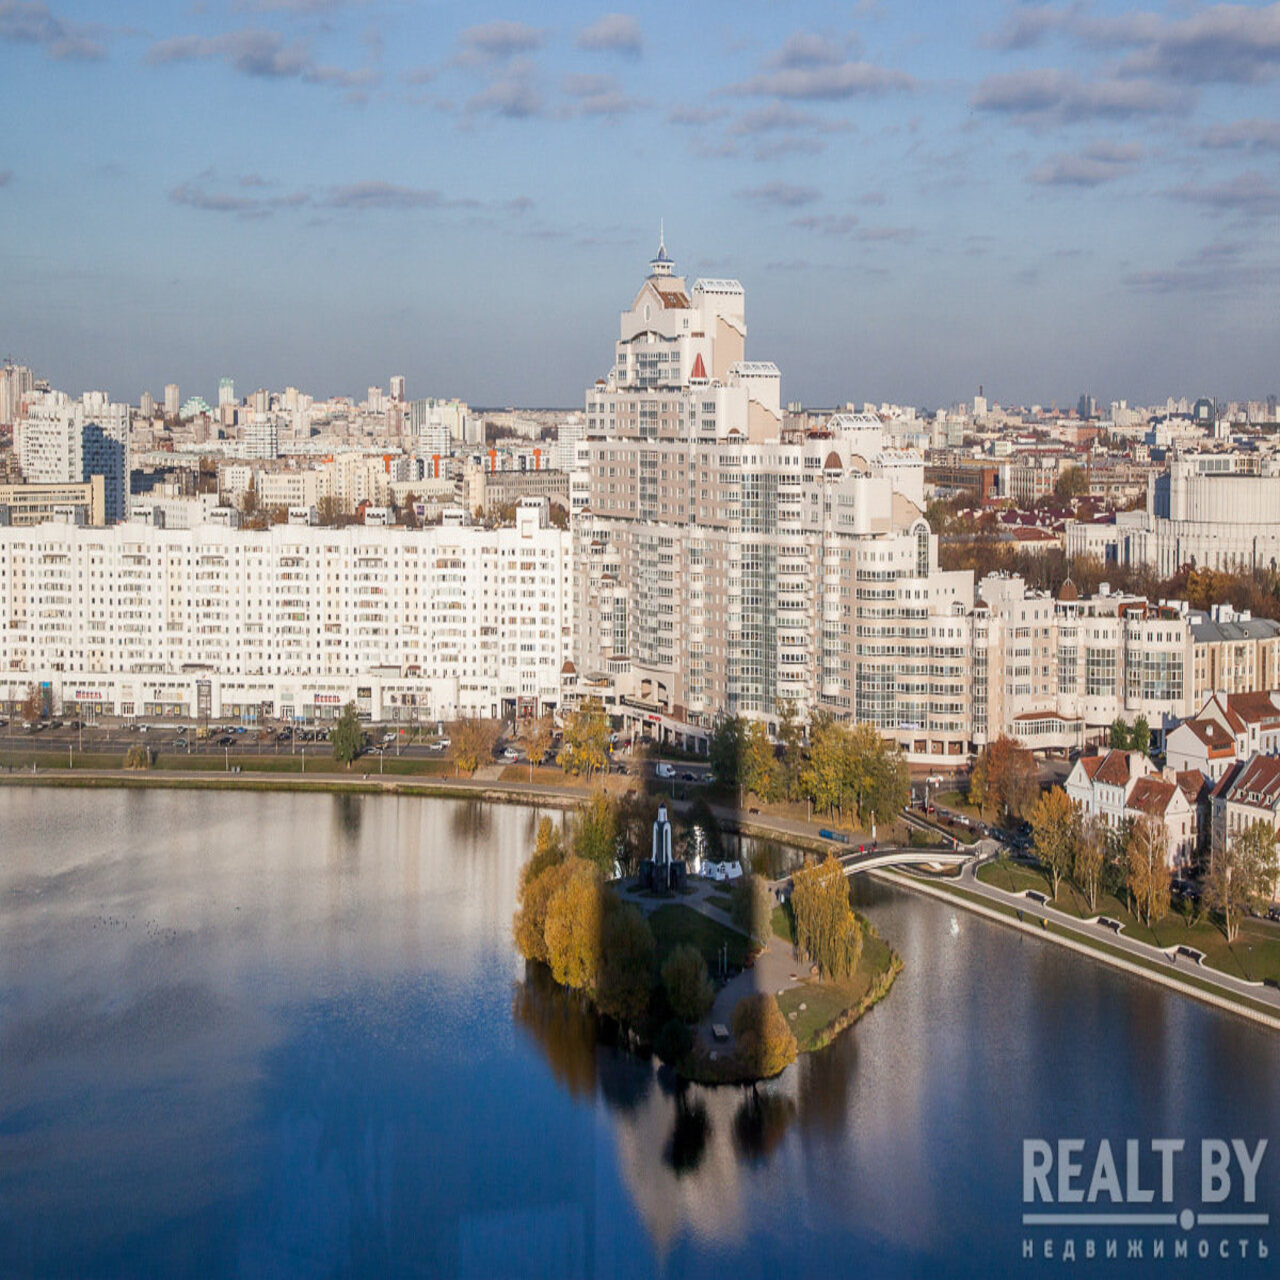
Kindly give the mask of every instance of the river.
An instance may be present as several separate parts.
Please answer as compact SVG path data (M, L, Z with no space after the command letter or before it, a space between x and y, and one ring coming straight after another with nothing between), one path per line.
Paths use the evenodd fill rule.
M1271 1226L1225 1233L1250 1242L1246 1259L1218 1260L1221 1230L1046 1230L1022 1226L1023 1139L1134 1139L1271 1138L1280 1118L1280 1036L927 898L868 881L856 885L858 904L905 960L890 996L839 1041L759 1091L686 1089L608 1042L579 1003L526 976L509 940L518 870L533 840L535 810L452 801L292 794L0 788L0 1276L703 1277L1056 1275L1069 1237L1086 1273L1169 1275L1150 1250L1186 1238L1192 1255L1178 1275L1271 1274L1276 1256L1257 1261L1256 1242L1280 1246ZM1280 1211L1280 1150L1261 1163L1259 1208ZM1087 1264L1084 1241L1118 1236L1121 1262ZM1131 1236L1143 1242L1142 1262L1125 1258Z

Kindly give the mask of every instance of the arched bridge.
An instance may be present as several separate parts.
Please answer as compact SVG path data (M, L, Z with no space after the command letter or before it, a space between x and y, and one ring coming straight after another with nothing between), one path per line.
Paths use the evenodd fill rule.
M836 855L847 877L860 873L894 866L927 865L954 866L962 864L978 856L976 849L966 848L952 850L937 848L905 847L888 847ZM789 874L776 883L790 887L793 878Z

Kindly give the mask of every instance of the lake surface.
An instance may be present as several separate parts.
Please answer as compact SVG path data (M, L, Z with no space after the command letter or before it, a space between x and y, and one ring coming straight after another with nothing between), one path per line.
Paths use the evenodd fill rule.
M1280 1116L1280 1036L919 896L861 881L858 904L906 961L892 994L851 1032L762 1090L677 1090L664 1072L611 1046L578 1003L525 974L509 940L517 877L540 815L525 808L415 799L153 791L70 791L0 789L0 1276L702 1277L1169 1274L1172 1263L1149 1261L1156 1231L1075 1231L1076 1249L1118 1233L1121 1261L1071 1266L1022 1258L1022 1240L1051 1234L1022 1227L1022 1139L1183 1137L1274 1138ZM1268 1243L1270 1260L1218 1260L1219 1230L1194 1230L1186 1275L1273 1274L1280 1236L1270 1227L1226 1233ZM1280 1149L1262 1161L1259 1208L1277 1216ZM1124 1259L1129 1236L1145 1240L1143 1263ZM1212 1260L1194 1258L1199 1239L1212 1240Z

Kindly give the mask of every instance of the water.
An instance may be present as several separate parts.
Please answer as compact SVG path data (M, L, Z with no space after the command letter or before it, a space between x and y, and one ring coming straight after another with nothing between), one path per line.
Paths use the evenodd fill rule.
M676 1090L665 1074L615 1048L577 1001L525 976L508 938L517 874L539 815L528 809L409 799L166 792L72 792L0 789L0 1276L809 1276L1023 1276L1064 1271L1063 1265L1021 1259L1021 1142L1024 1137L1273 1137L1280 1114L1280 1037L918 896L861 882L859 904L906 960L892 994L852 1031L763 1090ZM1190 1275L1268 1274L1272 1263L1222 1261L1178 1263ZM1262 1163L1262 1209L1280 1211L1280 1151ZM1144 1263L1111 1263L1106 1270L1163 1276L1145 1231ZM1280 1246L1269 1229L1241 1233Z

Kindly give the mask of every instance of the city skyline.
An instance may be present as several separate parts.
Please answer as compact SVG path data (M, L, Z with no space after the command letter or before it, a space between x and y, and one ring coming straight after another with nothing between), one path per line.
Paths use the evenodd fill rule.
M242 386L308 386L318 395L351 394L398 371L418 395L458 396L477 404L573 404L609 363L597 335L665 227L668 247L686 277L738 275L755 298L751 348L784 369L783 398L817 404L893 400L938 407L985 391L1003 403L1073 404L1081 392L1145 403L1176 395L1260 398L1271 392L1275 327L1264 302L1277 267L1267 234L1280 210L1280 191L1269 177L1280 142L1280 7L982 6L930 12L927 32L881 5L806 5L803 19L774 4L616 13L577 4L483 9L334 0L233 0L176 12L152 2L119 6L108 25L88 3L0 2L0 75L14 128L0 146L0 227L7 248L0 346L56 384L132 400L171 381L207 394L227 372Z

